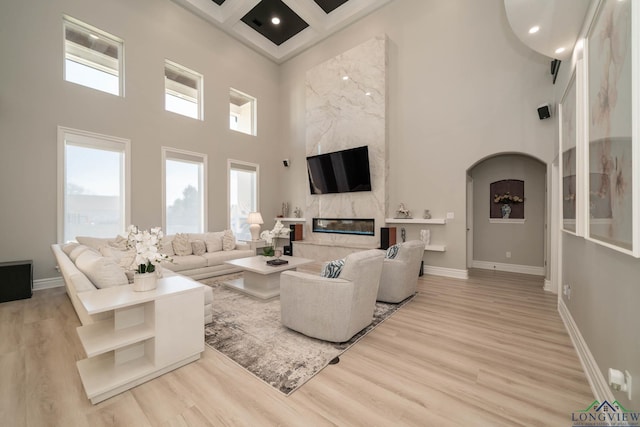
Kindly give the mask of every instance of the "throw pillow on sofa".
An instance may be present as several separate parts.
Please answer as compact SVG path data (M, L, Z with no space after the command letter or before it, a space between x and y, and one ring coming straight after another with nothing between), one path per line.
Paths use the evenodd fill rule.
M172 244L175 255L180 256L185 256L193 254L191 244L189 241L188 235L184 233L178 233L173 240Z
M223 250L226 251L230 251L235 249L236 242L235 237L232 231L233 230L226 230L225 229L224 234L222 241L223 245Z
M387 249L385 256L385 258L389 259L393 259L397 256L399 248L399 246L400 245L396 244L391 246Z
M112 259L102 256L91 250L86 250L80 254L76 261L77 268L85 274L97 288L104 288L124 285L129 284L123 268L117 265Z
M173 236L166 236L161 240L160 247L160 253L169 256L167 257L171 257L175 255L175 253L173 249Z
M73 250L79 246L79 243L75 242L71 242L62 245L61 248L66 255L69 256Z
M79 245L72 249L70 253L69 252L69 257L71 261L75 263L80 254L87 250L94 251L94 250L85 245L79 244Z
M196 241L191 242L192 250L193 254L196 255L201 256L205 254L206 250L206 246L205 242L200 240L196 240Z
M223 250L223 243L224 231L220 232L209 232L205 234L205 241L207 249L207 252L217 252Z
M99 251L101 247L105 246L115 241L115 239L111 238L102 238L87 236L77 236L76 239L77 242L83 245L89 246L89 247Z
M100 251L103 256L111 259L122 268L126 270L135 269L136 267L134 264L136 256L135 249L131 248L131 249L120 250L108 245L103 247L102 247Z
M338 278L343 268L345 263L345 259L340 259L331 261L324 264L321 271L321 276L327 278Z

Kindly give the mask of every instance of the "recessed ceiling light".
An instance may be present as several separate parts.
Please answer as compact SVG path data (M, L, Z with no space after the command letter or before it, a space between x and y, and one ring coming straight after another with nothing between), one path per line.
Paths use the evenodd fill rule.
M345 76L342 77L342 80L346 81L347 79L348 81L349 77L345 75Z
M530 28L528 32L530 33L528 34L533 34L538 32L540 29L540 27L538 26L534 26Z
M563 47L561 47L555 50L556 55L557 54L559 54L565 51L565 48Z
M281 21L280 20L278 17L273 17L271 20L271 22L275 25L279 25Z
M366 92L365 95L367 96L371 96L371 92Z

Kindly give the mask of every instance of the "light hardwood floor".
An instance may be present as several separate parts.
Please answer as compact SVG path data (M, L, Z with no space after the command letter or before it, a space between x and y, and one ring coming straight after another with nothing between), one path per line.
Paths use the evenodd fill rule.
M340 364L329 366L287 398L209 347L200 360L94 406L85 395L74 363L85 356L74 329L80 324L63 288L37 291L31 299L0 304L0 425L15 426L340 426L498 426L533 425L571 426L571 412L586 408L594 399L556 308L557 296L543 292L541 277L477 270L473 270L468 281L426 275L419 280L419 296L341 356Z

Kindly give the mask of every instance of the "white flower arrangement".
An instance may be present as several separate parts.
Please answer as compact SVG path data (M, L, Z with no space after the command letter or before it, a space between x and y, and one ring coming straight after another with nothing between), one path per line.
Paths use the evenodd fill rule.
M520 197L516 195L512 195L508 192L505 193L501 195L495 194L493 200L493 202L499 204L518 203L522 203L524 200Z
M261 233L260 236L261 239L265 240L267 246L263 250L263 254L266 256L272 256L274 252L273 248L275 245L278 238L288 238L290 233L290 229L285 227L278 219L276 223L272 230L266 230Z
M163 260L171 260L168 256L159 252L159 246L164 235L160 227L155 227L148 230L140 230L136 225L130 225L128 229L128 246L135 249L136 253L135 262L137 273L150 273L155 271L155 267Z

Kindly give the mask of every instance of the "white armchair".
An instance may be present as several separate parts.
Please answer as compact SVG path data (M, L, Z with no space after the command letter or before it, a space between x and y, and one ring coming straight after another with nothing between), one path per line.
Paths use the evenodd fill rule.
M378 250L368 250L348 255L338 278L326 278L316 275L294 271L281 272L280 287L281 319L284 326L312 337L333 342L345 342L372 322L384 254Z
M382 273L377 298L378 301L393 303L397 303L416 293L418 276L425 249L424 242L418 240L414 240L399 244L398 252L395 258L391 259L384 258Z

